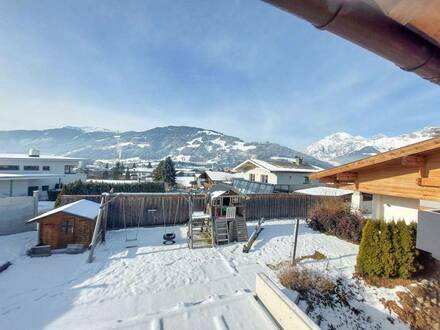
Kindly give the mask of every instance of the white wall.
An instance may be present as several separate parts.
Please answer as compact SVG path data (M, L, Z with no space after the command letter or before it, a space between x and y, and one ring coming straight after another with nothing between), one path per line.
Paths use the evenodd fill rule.
M250 180L250 175L253 174L255 175L255 181L262 182L261 175L268 175L268 183L272 184L291 185L299 185L304 184L305 180L305 176L307 176L307 173L283 172L277 172L273 173L265 169L256 167L256 168L243 172L245 180Z
M262 182L261 177L261 175L268 175L268 181L267 183L273 184L277 184L277 176L270 172L270 171L260 168L257 167L250 170L246 171L245 171L243 176L245 180L250 180L250 175L253 174L255 175L255 181L258 182Z
M34 197L9 197L7 198L0 198L0 235L6 235L13 234L25 231L36 230L36 224L26 224L26 221L37 215L38 209L38 203Z
M379 219L383 219L389 221L396 220L404 220L408 223L410 222L414 222L418 220L418 212L420 201L416 199L403 198L399 197L389 196L375 194L373 195L372 212L373 218Z

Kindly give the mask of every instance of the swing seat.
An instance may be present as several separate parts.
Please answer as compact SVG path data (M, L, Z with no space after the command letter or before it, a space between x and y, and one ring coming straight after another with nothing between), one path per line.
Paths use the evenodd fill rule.
M175 240L176 236L175 233L165 233L163 236L163 244L168 245L168 244L172 245L170 244L175 244Z

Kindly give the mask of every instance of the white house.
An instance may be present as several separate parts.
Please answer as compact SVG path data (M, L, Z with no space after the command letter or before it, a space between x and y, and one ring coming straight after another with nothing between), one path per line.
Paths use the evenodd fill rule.
M44 197L44 193L53 189L59 188L60 184L64 184L79 180L85 180L87 175L75 172L79 166L82 159L54 156L40 155L39 150L30 150L29 154L0 154L0 197L15 196L31 196L35 190L40 190Z
M249 159L234 168L234 171L241 173L245 180L272 184L277 185L299 185L310 184L309 176L311 173L318 172L320 169L306 163L300 158L298 157L294 159L284 159L280 158L267 160Z

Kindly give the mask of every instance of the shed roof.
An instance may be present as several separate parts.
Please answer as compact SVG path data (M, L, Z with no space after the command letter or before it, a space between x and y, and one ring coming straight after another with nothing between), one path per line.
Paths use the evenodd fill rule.
M427 140L406 146L383 153L360 160L332 168L310 175L310 179L320 179L333 176L345 172L350 172L366 168L404 157L415 155L422 155L436 150L440 150L440 137Z
M97 216L100 208L100 204L85 199L81 199L81 200L71 203L42 214L26 222L33 222L49 216L55 214L62 212L82 217L87 219L94 220Z

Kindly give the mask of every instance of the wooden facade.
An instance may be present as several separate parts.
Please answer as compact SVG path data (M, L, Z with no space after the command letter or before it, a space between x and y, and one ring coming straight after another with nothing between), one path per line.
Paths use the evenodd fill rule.
M94 229L95 221L75 215L63 212L57 212L59 213L52 214L38 220L39 226L39 241L40 245L50 245L52 249L57 249L66 248L68 244L81 244L88 246L91 242Z
M311 177L341 188L368 193L424 200L440 201L440 138L435 138L364 159L313 174Z

